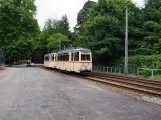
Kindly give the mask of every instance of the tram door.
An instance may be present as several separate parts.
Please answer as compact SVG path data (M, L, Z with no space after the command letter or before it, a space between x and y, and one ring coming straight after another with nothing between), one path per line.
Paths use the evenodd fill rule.
M74 53L71 53L71 71L74 71Z
M72 57L71 62L71 71L77 71L78 68L78 64L77 64L79 61L79 52L74 52L76 53L71 53L71 59Z

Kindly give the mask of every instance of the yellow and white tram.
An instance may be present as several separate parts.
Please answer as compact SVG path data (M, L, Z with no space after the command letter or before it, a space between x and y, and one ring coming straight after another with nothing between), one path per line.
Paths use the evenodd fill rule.
M51 54L46 54L44 57L44 66L47 67L52 68L56 68L56 55L58 54L54 53L49 53Z
M54 67L61 70L76 72L80 73L83 72L91 72L92 70L92 57L91 50L83 48L79 48L73 49L75 48L71 48L69 49L61 50L56 54L57 53L53 53L45 55L44 60L44 65L45 67L49 67L53 68L53 64L57 65ZM54 58L51 56L54 56L55 59L51 59Z

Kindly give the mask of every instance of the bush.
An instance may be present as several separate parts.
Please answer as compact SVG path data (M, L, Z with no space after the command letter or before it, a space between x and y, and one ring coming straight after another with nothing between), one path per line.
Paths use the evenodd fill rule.
M157 69L161 69L161 55L137 55L133 56L129 56L129 62L128 64L129 68L136 68L134 69L139 68L146 68ZM121 57L121 58L117 60L115 64L116 64L116 66L120 67L124 67L124 57Z
M19 64L27 64L28 61L26 60L19 60L19 62L18 60Z
M156 69L161 69L161 55L136 55L134 56L129 56L129 60L128 67L131 68L135 69L139 68L143 68ZM117 68L118 67L124 68L124 57L121 57L121 58L117 60L115 64L116 64ZM139 74L145 76L143 77L147 77L151 76L151 71L147 70L141 70L140 69ZM161 71L154 71L154 75L155 74L161 75Z

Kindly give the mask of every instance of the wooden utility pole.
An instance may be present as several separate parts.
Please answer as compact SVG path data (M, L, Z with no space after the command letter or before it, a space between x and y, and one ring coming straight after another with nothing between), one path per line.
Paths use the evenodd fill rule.
M126 76L128 73L128 6L126 6L126 24L125 37L125 71L124 72Z

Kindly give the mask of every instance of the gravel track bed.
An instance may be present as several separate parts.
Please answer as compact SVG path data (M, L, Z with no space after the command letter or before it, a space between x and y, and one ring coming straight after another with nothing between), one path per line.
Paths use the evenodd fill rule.
M147 88L151 90L156 90L160 92L161 92L161 88L159 86L155 85L147 84L143 82L144 83L138 83L137 81L133 81L127 80L124 81L122 77L122 79L110 78L100 76L92 75L91 76L93 77L105 80L113 82L117 82L121 84L130 85L137 87L144 88L146 88L147 90Z
M144 82L149 83L156 85L161 85L161 81L150 79L142 78L138 77L134 77L130 76L132 77L128 76L115 74L103 73L95 72L90 73L93 75L101 76L110 77L108 78L113 78L122 79L123 78L125 80L129 80L127 81L131 80L139 82L143 82L142 83Z

